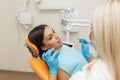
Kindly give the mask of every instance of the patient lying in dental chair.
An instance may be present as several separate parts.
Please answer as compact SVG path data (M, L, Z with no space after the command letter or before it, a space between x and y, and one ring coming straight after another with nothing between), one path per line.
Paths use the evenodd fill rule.
M74 48L72 47L66 46L68 45L63 44L63 41L62 40L56 32L51 28L47 25L41 25L37 26L33 29L32 29L28 35L28 38L29 42L35 46L36 46L36 49L38 49L37 52L37 56L39 56L41 60L42 53L47 51L47 50L51 48L55 48L55 50L61 50L59 51L63 54L60 54L58 60L59 58L58 72L57 77L58 75L58 80L68 80L72 74L73 74L79 70L82 70L82 67L86 65L87 63L88 65L88 62L81 53ZM36 73L39 74L39 73L40 72ZM53 53L54 55L54 52Z

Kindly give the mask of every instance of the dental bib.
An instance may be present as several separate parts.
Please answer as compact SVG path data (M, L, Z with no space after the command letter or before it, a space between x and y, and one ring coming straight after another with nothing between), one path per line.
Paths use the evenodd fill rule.
M86 65L87 64L88 64L87 60L86 60L82 54L83 53L81 53L74 48L69 47L65 45L62 45L60 52L62 54L60 54L58 59L59 61L59 66L58 64L59 68L60 68L66 72L70 75L71 75L80 70L82 70L82 67Z

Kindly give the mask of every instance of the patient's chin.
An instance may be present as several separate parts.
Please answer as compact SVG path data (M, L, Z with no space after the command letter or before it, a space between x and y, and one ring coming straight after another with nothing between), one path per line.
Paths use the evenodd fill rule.
M54 48L57 50L60 48L61 48L62 44L57 44Z

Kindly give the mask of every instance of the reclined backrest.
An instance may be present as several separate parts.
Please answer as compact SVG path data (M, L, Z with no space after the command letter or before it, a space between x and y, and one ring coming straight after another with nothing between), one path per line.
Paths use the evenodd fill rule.
M35 45L28 40L30 39L26 39L25 41L25 45L29 50L33 57L33 59L32 57L29 61L29 64L36 74L43 80L48 80L49 74L49 70L46 64L42 59L38 58L39 54L39 51Z
M25 41L25 45L29 50L32 55L32 56L37 58L39 55L39 51L37 47L31 42L29 41L31 40L27 39Z

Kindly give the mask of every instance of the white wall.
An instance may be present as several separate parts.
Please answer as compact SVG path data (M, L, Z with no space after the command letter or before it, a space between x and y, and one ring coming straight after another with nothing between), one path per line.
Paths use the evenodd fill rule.
M32 71L32 70L29 66L28 61L31 57L30 53L28 51L24 46L24 40L26 39L27 35L30 30L31 29L27 30L21 25L16 24L16 19L15 17L17 9L19 9L23 8L23 0L2 0L0 3L0 69L14 70L21 71ZM65 34L66 33L62 32L62 26L59 21L59 17L58 14L59 10L47 10L39 10L38 7L37 2L36 4L35 0L28 0L30 1L28 5L29 5L29 10L32 14L33 20L33 26L35 26L41 24L47 24L54 27L56 31L56 32L61 35L64 41L65 39ZM80 18L83 19L92 19L93 10L94 10L96 6L100 4L103 0L74 0L75 3L75 8L79 10L80 14ZM70 41L75 43L75 47L78 49L80 49L80 46L77 39L81 37L88 38L88 32L86 31L89 31L89 27L83 28L85 27L81 27L79 32L77 33L71 34L70 39ZM58 0L58 2L61 1L70 1L72 2L73 0ZM46 0L44 1L48 1L50 0ZM32 27L31 28L32 30ZM17 31L18 30L20 31Z

